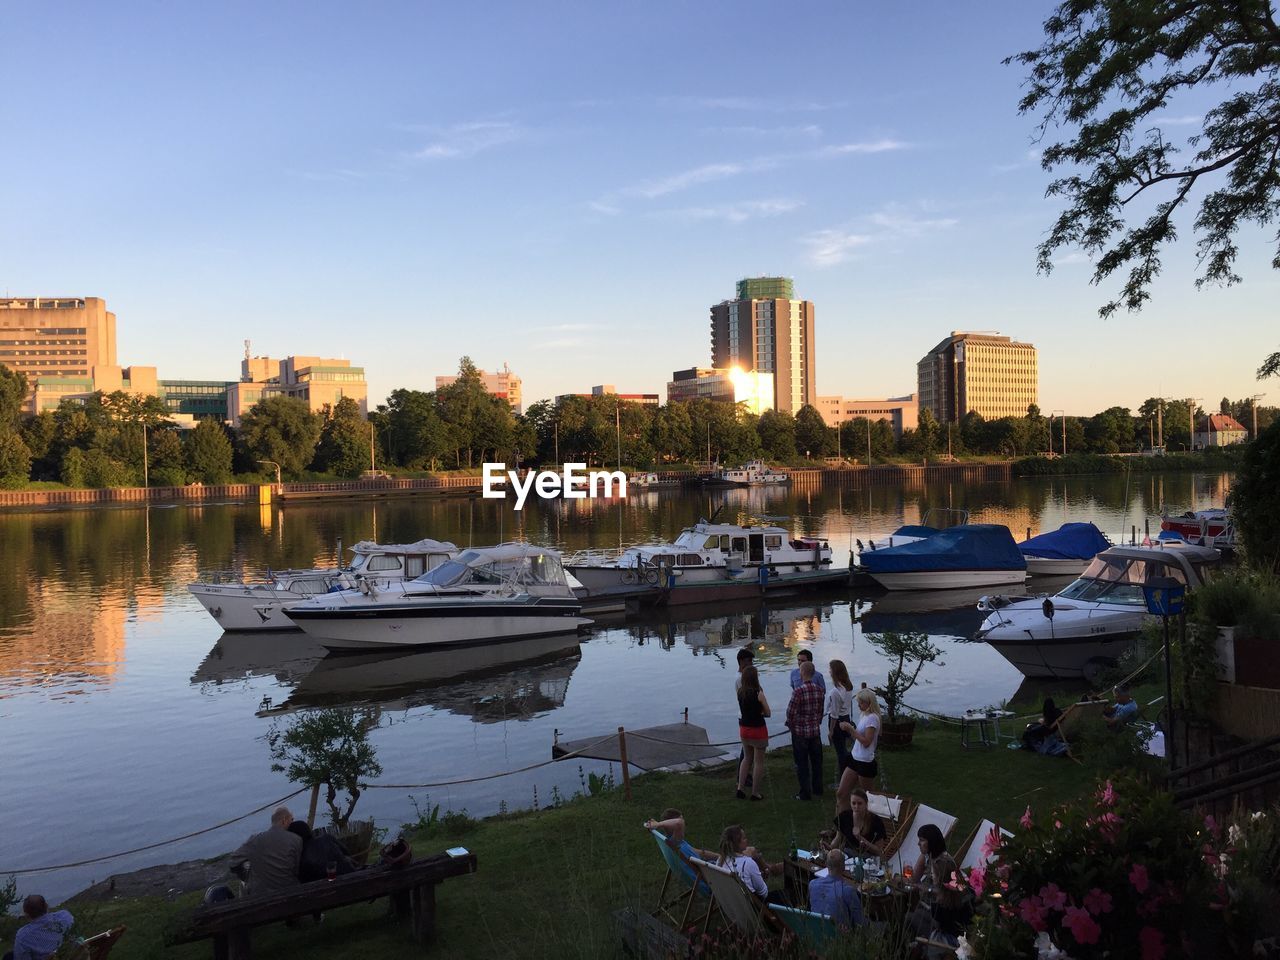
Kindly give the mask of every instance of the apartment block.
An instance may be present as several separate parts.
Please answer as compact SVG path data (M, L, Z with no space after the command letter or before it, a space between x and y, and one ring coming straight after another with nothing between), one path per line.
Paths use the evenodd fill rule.
M773 378L771 374L736 369L695 367L684 370L674 371L667 385L667 402L676 402L702 399L745 404L748 411L757 415L774 407L773 388Z
M919 409L928 409L939 422L957 422L971 411L987 419L1025 416L1029 406L1038 402L1038 352L1034 345L1015 341L1008 337L992 333L955 331L936 346L917 364Z
M517 414L522 414L522 379L511 371L505 363L502 370L490 373L483 370L477 371L487 393L506 400ZM437 390L455 383L458 378L455 374L448 376L436 376L434 385Z
M912 394L904 397L882 399L854 399L836 396L818 397L815 405L827 426L833 428L854 419L863 418L873 421L882 420L889 422L896 436L900 438L904 430L916 428L918 421L918 395Z
M793 280L781 277L759 277L739 280L735 298L710 307L711 357L713 368L737 369L771 375L773 381L772 394L777 409L793 413L816 399L815 343L814 335L815 313L813 302L795 299Z

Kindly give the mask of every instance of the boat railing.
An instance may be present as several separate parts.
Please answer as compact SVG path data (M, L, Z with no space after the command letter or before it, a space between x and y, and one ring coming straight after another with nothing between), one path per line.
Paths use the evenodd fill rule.
M243 572L235 569L205 571L201 576L199 582L214 585L241 585L245 583Z
M562 562L563 566L590 566L611 563L620 558L625 551L620 548L596 548L576 551L572 554L564 556Z

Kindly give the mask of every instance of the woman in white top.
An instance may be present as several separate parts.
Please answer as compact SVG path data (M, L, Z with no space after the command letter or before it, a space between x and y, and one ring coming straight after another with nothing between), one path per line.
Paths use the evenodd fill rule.
M724 829L721 837L717 865L736 874L750 891L757 896L770 902L785 904L785 897L780 891L774 892L769 891L757 859L753 856L754 850L749 846L745 832L740 825L732 825Z
M850 763L849 738L839 725L850 721L853 701L853 686L848 674L846 666L841 660L831 660L829 666L829 673L832 681L827 694L825 708L828 728L829 740L836 753L837 780Z
M880 724L880 708L873 690L863 686L853 698L860 712L856 725L848 722L840 724L842 730L853 737L850 765L842 774L837 791L837 816L851 810L850 796L856 786L866 790L873 788L878 769L876 754Z

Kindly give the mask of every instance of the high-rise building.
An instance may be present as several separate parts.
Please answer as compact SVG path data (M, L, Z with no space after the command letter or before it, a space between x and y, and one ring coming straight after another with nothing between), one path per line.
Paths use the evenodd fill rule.
M487 393L507 400L517 414L522 414L522 379L511 371L505 363L502 370L491 373L481 370L477 371ZM437 390L454 383L459 378L455 375L435 377L435 386Z
M1038 360L1036 346L991 333L955 331L936 346L918 363L919 410L929 410L939 422L957 422L969 412L976 412L987 420L1008 417L1025 417L1029 406L1038 402Z
M793 413L816 399L814 304L809 301L795 299L793 282L790 278L760 277L739 280L735 298L710 307L712 358L714 368L735 368L772 375L773 396L776 409Z

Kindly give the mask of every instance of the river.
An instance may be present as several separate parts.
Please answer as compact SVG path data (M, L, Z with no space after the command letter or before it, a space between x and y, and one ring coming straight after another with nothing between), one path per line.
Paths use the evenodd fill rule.
M339 541L406 542L429 536L466 546L519 538L569 551L669 538L719 506L721 518L784 517L797 533L828 537L840 565L854 540L920 520L931 507L969 510L973 522L1006 523L1019 539L1071 520L1092 520L1116 540L1167 506L1176 510L1222 505L1230 484L1228 475L1172 474L1023 479L1000 483L720 491L709 495L677 490L636 494L624 501L531 502L518 514L499 501L419 498L264 507L230 503L0 515L0 759L0 878L8 871L84 860L196 831L285 795L294 787L270 766L266 735L289 716L259 717L262 706L304 709L321 704L369 704L379 721L373 736L387 783L410 784L480 776L548 760L557 729L566 740L679 721L683 710L717 742L736 738L735 647L751 642L777 718L784 708L796 648L810 647L820 668L843 657L855 682L881 683L887 666L863 639L863 632L910 627L929 632L945 650L945 666L931 667L909 701L921 708L950 713L1011 698L1023 678L985 645L965 642L980 622L969 594L871 601L845 590L819 598L599 620L576 641L528 642L497 653L414 655L394 664L328 660L300 634L224 635L184 587L207 572L332 565ZM572 761L494 780L434 789L368 791L356 811L391 827L414 818L411 800L477 815L549 801L580 789L580 775L605 772L607 763ZM94 865L20 877L20 889L57 899L116 872L224 852L267 822L264 815L166 847Z

